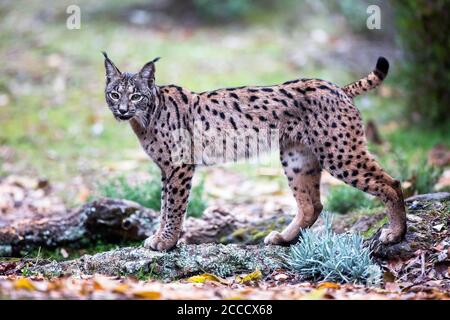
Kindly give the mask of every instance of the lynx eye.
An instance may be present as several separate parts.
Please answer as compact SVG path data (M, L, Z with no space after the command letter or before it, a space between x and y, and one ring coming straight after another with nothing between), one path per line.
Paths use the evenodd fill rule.
M109 94L110 98L114 100L118 100L120 98L120 94L119 93L114 91L115 92L112 92Z
M142 99L142 95L137 93L133 94L132 94L130 98L132 100L130 101L136 102L141 100Z

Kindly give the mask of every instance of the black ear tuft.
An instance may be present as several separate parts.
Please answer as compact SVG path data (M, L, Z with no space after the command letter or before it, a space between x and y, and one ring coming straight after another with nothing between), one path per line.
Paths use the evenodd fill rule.
M146 80L149 86L153 85L155 78L155 62L159 60L160 59L159 57L154 59L153 60L146 63L142 68L138 74L141 78Z
M115 65L109 58L105 51L102 51L102 53L105 58L105 63L104 61L106 71L106 75L108 80L108 82L111 78L120 76L121 74L120 70L115 66Z
M151 62L155 63L156 62L160 60L161 58L162 57L158 57L154 58Z

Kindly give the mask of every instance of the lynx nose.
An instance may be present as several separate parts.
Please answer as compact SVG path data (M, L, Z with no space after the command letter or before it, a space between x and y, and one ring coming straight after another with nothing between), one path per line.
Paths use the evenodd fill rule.
M128 111L126 107L119 107L118 110L122 115L127 113L127 111Z

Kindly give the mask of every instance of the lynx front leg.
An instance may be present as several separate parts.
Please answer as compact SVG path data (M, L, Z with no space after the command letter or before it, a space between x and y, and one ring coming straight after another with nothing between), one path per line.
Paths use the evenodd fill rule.
M144 246L153 250L161 251L170 249L176 245L181 233L191 187L191 182L194 172L194 165L182 165L173 168L167 169L162 172L162 186L161 209L161 221L159 230L145 241Z

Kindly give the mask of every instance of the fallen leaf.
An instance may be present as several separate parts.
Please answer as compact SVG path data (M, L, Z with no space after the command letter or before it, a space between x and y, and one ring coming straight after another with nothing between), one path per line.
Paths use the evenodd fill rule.
M437 230L439 232L443 229L444 225L445 224L440 224L433 226L433 229Z
M213 274L205 273L204 274L193 276L187 279L187 282L194 283L204 283L208 281L217 282L223 284L228 284L228 282L226 280L219 277Z
M36 290L36 287L32 281L27 278L18 278L14 283L14 288L17 289L22 289L30 291L32 291Z
M235 295L228 297L223 300L243 300L247 299L243 296L239 295Z
M332 282L323 282L318 285L319 290L320 289L324 288L327 289L339 289L340 287L340 285L336 283Z
M139 290L135 291L133 293L134 296L139 298L153 300L161 299L161 293L157 291Z
M412 187L412 183L409 181L404 181L402 184L402 188L407 189L411 187Z
M130 287L129 285L125 284L120 284L116 286L112 289L112 293L113 292L115 293L126 294Z
M387 271L383 273L383 278L384 282L395 282L396 278L395 275L391 272L389 271Z
M87 282L82 282L80 286L80 291L79 291L81 295L86 295L90 294L93 290L92 286Z
M398 283L392 282L389 282L385 283L385 288L387 291L394 292L400 292L401 290L401 289Z
M96 279L94 279L93 284L94 291L95 290L104 290L104 288L100 282Z
M412 222L417 222L419 223L423 221L423 219L416 215L411 214L407 214L407 219Z
M57 291L63 288L64 286L63 282L59 279L53 279L52 281L48 283L47 287L47 291L49 292L53 291Z
M323 299L326 293L326 289L324 288L318 288L320 289L316 289L304 295L301 299L302 300L318 300Z
M259 271L258 269L253 272L241 277L242 276L236 276L236 282L242 284L244 284L253 281L257 281L261 279L262 278L262 274L260 270Z
M274 276L274 280L279 281L284 281L288 279L289 278L288 275L287 275L283 273L280 273Z
M76 197L77 197L78 201L83 202L84 202L88 199L91 194L91 192L88 188L84 187L82 187L80 191L78 193Z
M63 258L67 259L69 256L68 252L63 247L62 249L61 247L60 252Z

